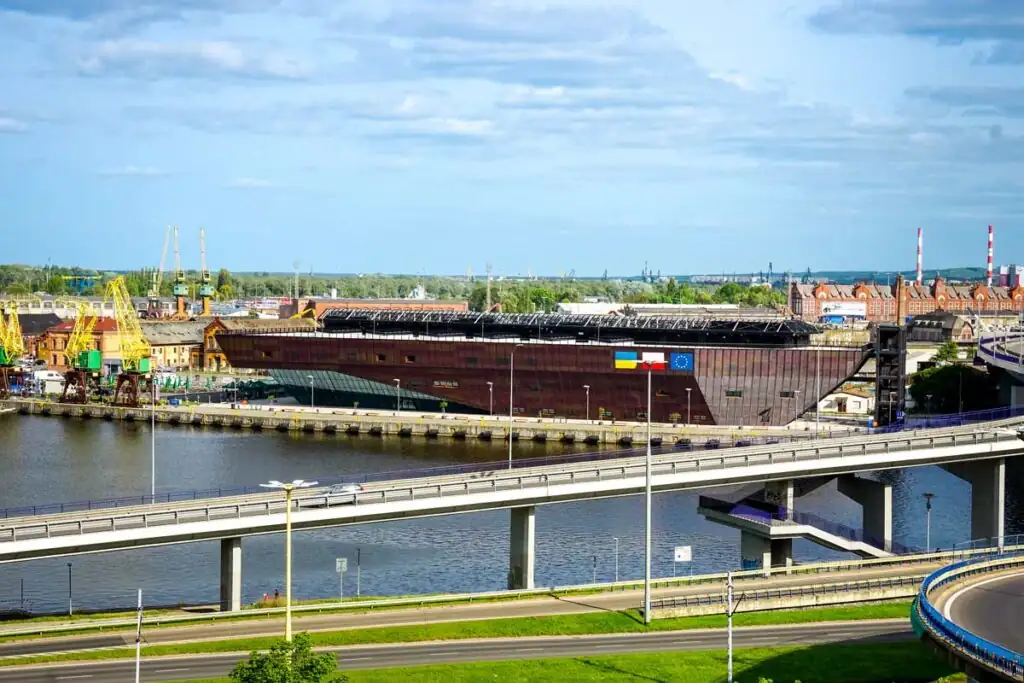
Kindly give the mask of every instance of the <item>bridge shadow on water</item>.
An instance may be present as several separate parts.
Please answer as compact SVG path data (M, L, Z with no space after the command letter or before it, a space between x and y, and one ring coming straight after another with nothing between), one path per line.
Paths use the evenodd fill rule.
M759 683L763 680L777 683L933 683L955 672L941 661L919 641L904 633L852 639L843 643L802 646L796 643L778 648L737 648L734 654L734 683ZM726 683L727 652L723 649L710 652L693 652L694 658L684 667L671 665L661 653L642 656L636 660L614 656L579 657L576 661L599 677L614 680L661 683ZM738 636L737 645L743 646L742 636Z

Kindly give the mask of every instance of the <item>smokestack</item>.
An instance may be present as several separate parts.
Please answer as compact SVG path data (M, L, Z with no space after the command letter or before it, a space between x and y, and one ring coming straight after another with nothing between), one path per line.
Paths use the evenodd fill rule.
M991 288L993 277L993 250L994 240L993 225L988 225L988 241L987 264L987 270L986 274L987 278L987 286Z
M922 256L923 248L923 229L919 226L917 234L917 254L916 277L916 284L920 287L923 283L923 260Z

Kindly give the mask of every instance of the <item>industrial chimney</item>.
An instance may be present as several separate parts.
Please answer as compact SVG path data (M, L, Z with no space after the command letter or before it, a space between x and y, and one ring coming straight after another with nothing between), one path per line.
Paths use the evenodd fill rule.
M992 286L993 276L993 248L994 240L993 225L988 225L988 240L987 263L986 279L988 288Z
M923 245L923 231L921 227L919 227L917 233L917 253L916 276L916 284L920 287L923 283L923 261L922 257Z

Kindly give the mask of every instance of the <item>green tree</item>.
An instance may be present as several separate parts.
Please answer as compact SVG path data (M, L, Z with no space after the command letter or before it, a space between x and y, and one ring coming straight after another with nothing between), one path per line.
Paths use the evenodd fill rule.
M960 351L959 347L955 341L950 340L943 343L938 349L934 357L936 361L954 362L958 360Z
M218 272L217 278L217 282L216 286L219 291L222 288L226 285L232 284L232 278L230 272L225 268L221 268Z
M229 300L234 298L234 291L233 287L230 283L226 283L218 288L218 298L223 301Z
M327 681L342 682L349 680L344 676L336 676L337 662L336 656L330 653L313 653L310 636L305 633L296 634L291 644L282 639L276 643L266 652L252 651L248 661L239 662L230 673L230 680L236 683L322 683Z
M48 294L57 295L66 293L67 289L66 283L62 277L54 275L47 280L45 288Z

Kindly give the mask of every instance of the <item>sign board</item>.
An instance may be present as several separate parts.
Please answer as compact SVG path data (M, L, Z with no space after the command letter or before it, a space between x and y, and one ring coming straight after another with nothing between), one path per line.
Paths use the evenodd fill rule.
M347 571L347 558L336 558L336 573L343 573Z
M821 302L819 314L823 316L836 316L863 317L867 317L867 302L827 302Z
M674 548L674 562L692 562L692 550L691 546L678 546Z

